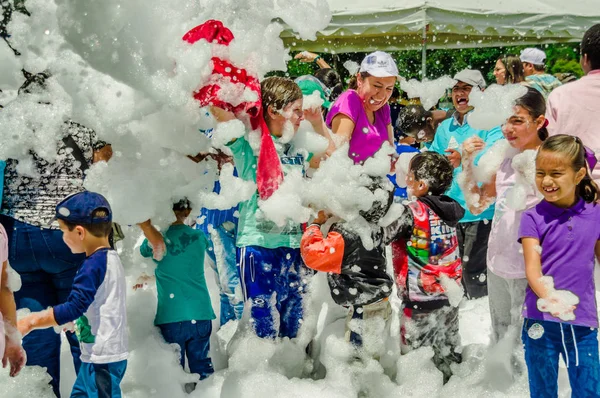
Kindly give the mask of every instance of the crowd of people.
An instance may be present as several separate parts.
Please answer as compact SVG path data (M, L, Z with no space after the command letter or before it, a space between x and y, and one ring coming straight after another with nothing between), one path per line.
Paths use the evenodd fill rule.
M600 148L592 112L600 110L600 24L587 30L581 44L581 64L586 76L566 85L544 71L545 53L536 47L498 58L493 71L497 84L525 86L505 124L485 131L469 125L471 90L487 88L481 71L467 69L457 73L450 93L453 109L425 109L419 104L396 107L393 116L390 104L401 75L392 56L379 50L366 56L345 91L339 76L319 55L303 52L296 57L321 67L315 75L296 78L269 77L259 82L226 60L214 59L213 84L193 94L202 107L207 107L218 124L240 119L249 131L260 131L259 150L247 134L231 140L225 149L190 157L190 161L214 161L219 167L232 162L240 179L256 182L255 195L230 210L195 209L188 198L173 198L174 222L162 232L149 220L138 224L145 238L138 252L156 263L154 276L142 275L133 288L156 282L158 304L154 322L166 342L180 345L180 364L204 380L214 372L209 352L215 316L206 280L205 262L214 270L220 292L220 326L234 320L261 339L296 338L303 325L306 297L314 273L325 272L333 301L348 310L345 338L360 354L378 358L382 352L368 348L388 335L393 313L389 298L395 289L401 301L400 332L402 354L423 346L433 347L433 361L446 382L453 376L453 364L461 363L458 302L463 297L474 300L488 295L492 328L491 345L505 339L524 345L531 397L557 397L559 357L566 363L573 397L600 396L600 365L597 336L598 312L595 298L594 267L600 252L599 168L593 149ZM52 164L32 152L35 173L22 174L17 160L7 159L0 219L0 336L0 354L15 376L26 363L47 368L55 395L60 396L60 336L50 327L65 326L77 377L71 397L119 397L128 355L125 275L114 244L115 229L110 205L102 195L83 190L84 173L95 162L111 160L112 146L97 139L93 131L70 120L64 124L64 139L58 143L58 156ZM300 172L306 178L335 152L344 150L355 165L363 165L386 147L390 152L390 177L369 175L364 194L373 198L371 207L358 212L368 229L369 240L350 221L335 216L331 209L314 209L314 218L306 225L290 220L278 225L258 205L271 197L290 173ZM220 97L214 82L227 73L258 94L258 101L233 105ZM319 155L297 150L290 140L305 119L329 143ZM223 45L234 36L218 21L210 21L183 36L190 43L217 36ZM43 88L47 75L30 75L18 95L27 95L33 84ZM303 109L303 98L317 93L323 104L316 109ZM22 280L22 287L13 293L9 280L9 264ZM482 178L479 164L498 162L490 176ZM32 311L17 321L16 308ZM485 156L494 151L498 161ZM513 372L521 371L515 361Z

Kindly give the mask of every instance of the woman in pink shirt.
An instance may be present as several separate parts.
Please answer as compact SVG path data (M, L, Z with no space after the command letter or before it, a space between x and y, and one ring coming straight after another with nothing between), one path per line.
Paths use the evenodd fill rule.
M339 96L327 115L326 123L336 135L342 138L345 142L349 142L349 156L356 163L362 163L377 152L386 141L393 145L393 129L391 123L390 109L388 102L398 77L398 69L390 54L378 51L368 55L362 62L354 85L351 80L350 89Z
M503 127L503 133L510 146L506 146L506 142L501 140L496 145L505 145L504 159L499 169L489 181L480 186L476 182L473 166L474 155L484 148L484 143L478 136L467 140L463 143L463 173L459 179L463 192L471 192L471 195L465 194L470 211L476 214L482 212L495 201L495 210L489 239L487 255L489 304L492 322L492 341L497 342L503 338L511 325L518 325L521 321L520 309L523 305L527 283L524 260L518 242L518 235L521 216L523 211L536 205L542 199L538 197L534 181L524 176L535 171L535 167L529 159L534 159L536 150L548 136L545 115L546 107L544 97L534 88L527 88L527 93L516 101L513 114Z
M0 323L0 358L2 358L2 367L10 366L10 376L13 377L17 375L25 364L26 360L25 352L22 348L19 335L16 329L16 307L12 291L9 289L7 273L8 263L8 241L6 231L0 223Z

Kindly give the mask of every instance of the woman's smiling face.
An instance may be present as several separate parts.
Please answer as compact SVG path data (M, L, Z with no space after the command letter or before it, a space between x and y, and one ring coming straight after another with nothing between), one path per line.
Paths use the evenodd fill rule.
M388 101L392 94L394 86L396 82L396 77L380 77L370 76L363 78L359 73L358 78L358 87L357 91L363 102L363 105L366 111L374 112L383 107Z

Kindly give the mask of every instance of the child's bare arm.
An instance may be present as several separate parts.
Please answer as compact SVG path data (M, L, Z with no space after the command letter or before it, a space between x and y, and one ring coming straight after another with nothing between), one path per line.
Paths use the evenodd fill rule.
M596 242L595 249L595 253L596 259L600 264L600 240Z
M529 285L536 295L540 298L545 298L548 294L547 290L541 279L543 277L541 261L541 255L538 248L540 244L539 240L535 238L527 238L522 238L523 255L524 253L526 275Z
M458 178L458 183L461 189L465 193L466 203L470 212L476 215L480 214L487 209L490 205L494 203L496 196L496 190L495 185L496 179L495 174L490 181L479 186L476 181L473 170L473 166L476 153L480 152L485 146L485 142L477 136L466 140L463 144L463 170L461 174Z
M58 326L54 316L54 312L53 308L49 308L48 310L32 313L26 316L18 321L18 329L20 333L24 336L31 332L33 330L40 329L44 329L49 327Z
M2 263L1 275L0 294L0 313L2 314L5 323L8 323L15 327L17 323L16 320L16 307L13 292L9 289L8 282L8 275L7 273L8 265L7 261Z

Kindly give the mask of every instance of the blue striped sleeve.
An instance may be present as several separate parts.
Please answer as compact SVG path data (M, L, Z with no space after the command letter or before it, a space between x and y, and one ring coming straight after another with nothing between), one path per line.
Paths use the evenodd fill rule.
M106 274L107 266L107 250L102 250L93 254L84 261L74 280L71 292L66 302L54 307L54 317L58 325L62 325L75 320L84 314L93 302L98 289L103 282Z

